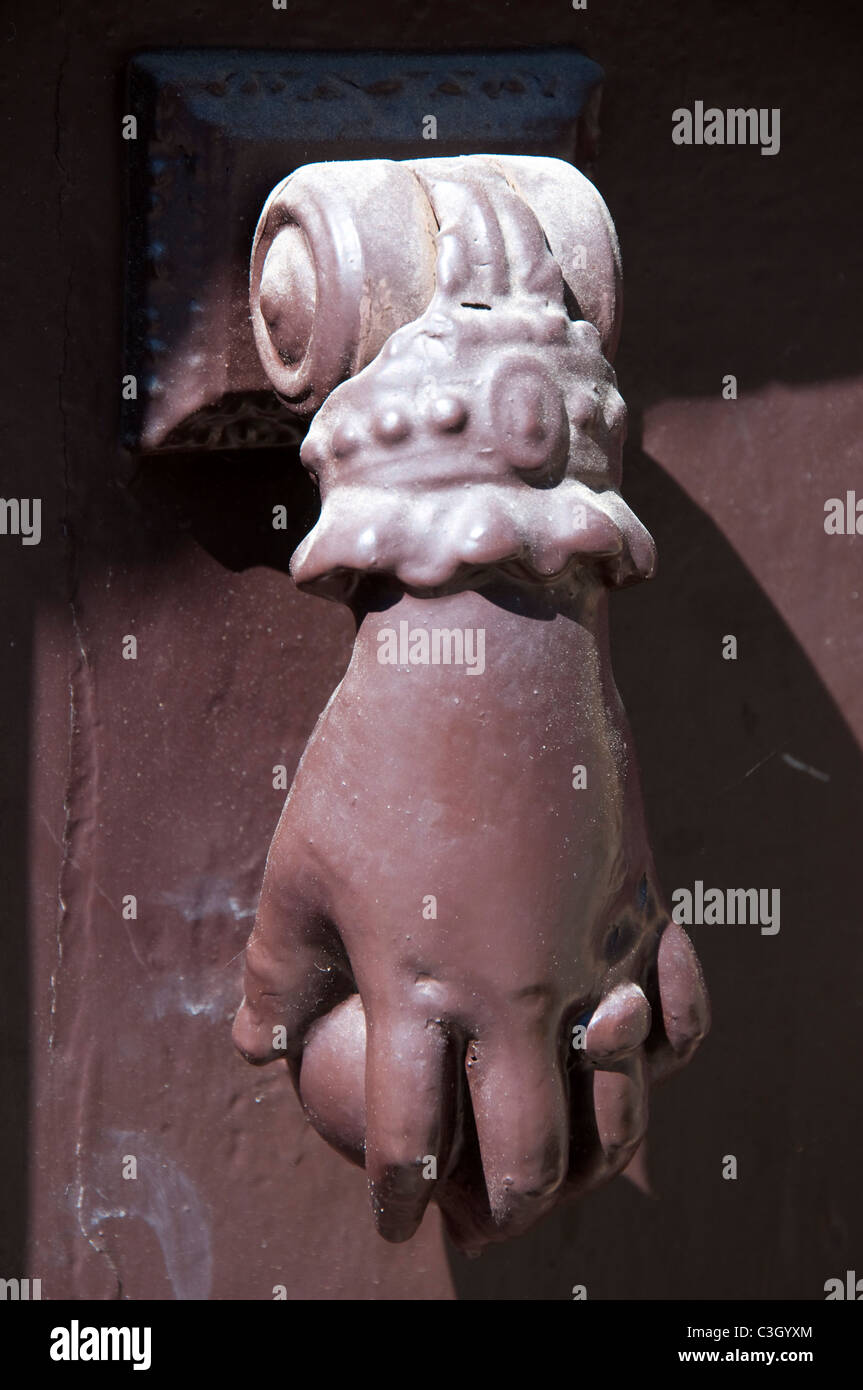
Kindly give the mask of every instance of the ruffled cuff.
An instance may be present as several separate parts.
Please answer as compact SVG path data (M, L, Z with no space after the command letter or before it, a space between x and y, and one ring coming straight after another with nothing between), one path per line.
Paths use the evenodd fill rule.
M622 584L651 575L655 563L654 542L617 492L626 412L595 325L568 315L561 272L535 216L499 175L485 171L472 184L435 178L432 193L438 224L435 293L422 315L392 334L374 361L330 393L313 421L301 451L302 462L321 481L321 519L293 556L292 573L299 586L337 598L349 597L358 573L390 574L411 589L436 589L490 568L517 566L530 577L547 582L573 565L591 566L608 583Z
M291 570L299 587L342 601L349 597L359 573L387 573L413 590L438 589L488 567L515 565L538 582L549 582L573 562L593 565L607 584L624 585L653 575L656 548L649 534L615 489L596 492L576 480L566 480L551 492L489 484L394 489L368 484L343 485L325 501L319 521L294 554Z

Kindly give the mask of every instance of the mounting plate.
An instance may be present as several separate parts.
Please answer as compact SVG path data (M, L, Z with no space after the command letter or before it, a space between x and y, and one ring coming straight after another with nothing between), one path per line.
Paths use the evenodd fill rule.
M273 186L300 165L328 160L397 159L476 153L551 155L588 169L595 154L602 69L572 49L439 53L316 53L212 49L140 53L129 63L127 112L136 117L137 138L128 142L130 156L125 373L135 377L136 399L124 401L123 442L133 451L261 447L296 442L305 431L268 386L254 347L248 305L248 266L253 234L262 205Z

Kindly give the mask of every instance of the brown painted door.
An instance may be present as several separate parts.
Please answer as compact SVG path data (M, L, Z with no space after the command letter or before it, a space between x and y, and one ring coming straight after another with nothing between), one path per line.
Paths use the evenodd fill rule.
M73 0L56 15L16 4L4 20L4 274L3 499L41 499L41 535L0 534L4 728L2 793L3 1033L3 1276L41 1278L43 1298L270 1299L281 1286L289 1299L569 1299L576 1284L592 1298L815 1298L862 1259L855 1062L860 1050L861 537L825 530L825 503L863 493L859 201L849 184L849 137L858 107L859 21L775 4L748 11L684 5L501 5L273 7L175 1L132 8ZM433 1212L409 1245L389 1247L372 1230L362 1172L347 1167L306 1125L283 1074L248 1069L229 1044L244 944L281 798L272 767L292 768L351 650L348 612L295 591L261 519L278 502L289 504L299 540L315 508L291 450L131 456L120 445L126 148L121 138L124 68L133 51L161 47L508 47L579 43L607 70L597 180L618 224L626 268L627 316L616 370L632 416L623 490L659 543L660 578L613 601L615 669L637 738L655 849L665 889L720 886L781 890L781 930L706 925L692 928L714 999L714 1031L694 1064L654 1101L644 1188L619 1180L524 1238L469 1263L446 1248ZM699 102L782 110L782 148L675 145L671 113Z

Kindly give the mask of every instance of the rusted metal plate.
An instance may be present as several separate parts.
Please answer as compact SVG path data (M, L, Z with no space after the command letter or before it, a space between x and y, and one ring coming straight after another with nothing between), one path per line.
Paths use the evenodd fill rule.
M483 152L552 155L588 168L595 150L601 68L578 51L563 48L493 52L329 54L247 50L168 51L139 54L130 64L126 112L136 118L136 138L127 141L129 164L125 376L136 379L125 387L123 430L125 446L135 451L260 447L296 442L303 430L271 391L255 351L248 311L248 262L257 215L272 186L298 166L319 161L373 158L399 159Z

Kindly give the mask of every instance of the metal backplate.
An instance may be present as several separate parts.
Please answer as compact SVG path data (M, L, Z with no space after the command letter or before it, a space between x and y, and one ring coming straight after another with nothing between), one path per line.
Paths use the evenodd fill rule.
M569 49L449 53L315 53L217 49L142 53L130 62L127 113L135 117L134 138L126 141L130 168L127 258L126 345L124 415L124 444L134 451L260 447L297 441L303 431L269 388L255 353L248 310L248 262L257 216L271 188L300 165L322 161L374 158L400 159L485 152L557 156L588 170L595 151L601 69L583 54Z

